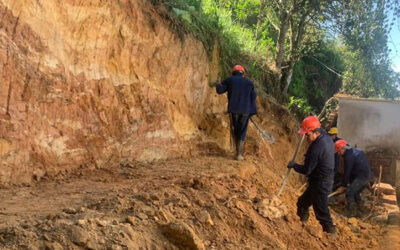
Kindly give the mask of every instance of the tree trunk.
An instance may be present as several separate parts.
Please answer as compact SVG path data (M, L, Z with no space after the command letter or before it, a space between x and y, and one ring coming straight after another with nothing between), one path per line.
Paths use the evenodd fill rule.
M293 19L289 19L290 27L291 25L292 35L290 39L290 61L287 69L286 72L281 79L281 83L284 88L283 89L283 95L287 95L290 84L293 76L293 72L295 63L299 60L300 57L299 52L300 47L303 41L305 28L305 21L310 12L309 13L308 11L303 13L301 17L299 23L298 21L297 25Z
M282 82L284 86L283 93L285 95L287 95L290 84L292 79L293 73L295 62L296 61L290 61L287 71L284 75Z
M283 58L285 47L284 49L284 44L286 37L287 32L289 28L289 19L290 15L287 13L285 9L281 9L280 19L279 32L277 44L277 52L275 62L277 69L280 73L281 75L281 69Z

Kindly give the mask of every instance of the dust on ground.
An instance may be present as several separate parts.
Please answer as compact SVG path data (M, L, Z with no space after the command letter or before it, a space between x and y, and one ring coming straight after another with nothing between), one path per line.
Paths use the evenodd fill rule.
M0 247L5 249L217 249L377 249L379 245L386 246L385 237L393 237L393 233L387 233L390 228L357 220L349 220L331 209L338 230L338 236L334 239L323 233L312 212L309 223L303 227L295 214L295 203L299 194L298 185L288 185L280 199L287 208L286 214L282 217L274 219L265 218L260 207L264 201L274 197L282 180L281 171L271 171L269 162L249 155L244 163L231 160L229 155L222 156L201 156L190 159L176 159L150 164L130 164L108 169L91 169L83 168L71 174L60 174L57 178L45 179L31 186L23 187L12 187L0 190Z

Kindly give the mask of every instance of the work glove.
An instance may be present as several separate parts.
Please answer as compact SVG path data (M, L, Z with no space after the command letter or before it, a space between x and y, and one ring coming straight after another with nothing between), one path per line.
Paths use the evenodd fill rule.
M296 164L295 161L292 160L288 163L287 168L290 168L288 169L293 168L294 168Z

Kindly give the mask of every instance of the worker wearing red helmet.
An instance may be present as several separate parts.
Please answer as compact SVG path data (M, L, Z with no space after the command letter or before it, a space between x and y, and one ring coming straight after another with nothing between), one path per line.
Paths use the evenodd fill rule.
M339 155L343 156L344 162L344 176L340 190L344 191L346 189L347 206L346 207L346 215L349 217L353 217L359 215L363 212L364 208L362 200L360 194L365 187L374 179L374 175L366 157L363 151L357 148L353 148L349 146L345 140L339 140L335 142L335 150Z
M233 135L236 147L236 160L243 160L243 150L246 137L248 122L251 116L257 113L255 99L256 101L256 93L254 89L254 83L245 77L245 71L244 67L240 65L235 65L232 70L232 75L220 83L216 84L216 90L219 95L227 92L228 102L228 112L230 113L231 127L231 132Z
M293 161L289 161L288 168L294 168L295 171L308 177L308 187L302 195L298 198L297 205L297 214L302 222L307 223L309 216L309 208L312 204L316 217L322 226L324 232L335 235L336 229L333 223L328 206L328 196L331 192L333 183L334 171L334 144L331 138L321 126L321 124L316 116L308 116L303 121L300 129L298 133L306 136L307 140L311 143L305 155L305 160L303 165L298 164Z

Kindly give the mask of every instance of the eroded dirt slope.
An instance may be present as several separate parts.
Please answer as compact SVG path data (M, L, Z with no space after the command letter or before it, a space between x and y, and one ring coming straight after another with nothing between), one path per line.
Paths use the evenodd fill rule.
M214 89L208 87L208 82L216 78L218 58L208 58L202 43L191 36L177 33L170 24L148 0L131 1L71 0L62 1L0 0L0 185L28 183L45 175L55 175L60 172L71 171L80 166L106 167L128 161L148 162L189 155L197 152L191 147L193 140L211 140L222 148L227 147L229 137L226 130L209 130L214 121L227 127L225 111L227 98L215 94Z

